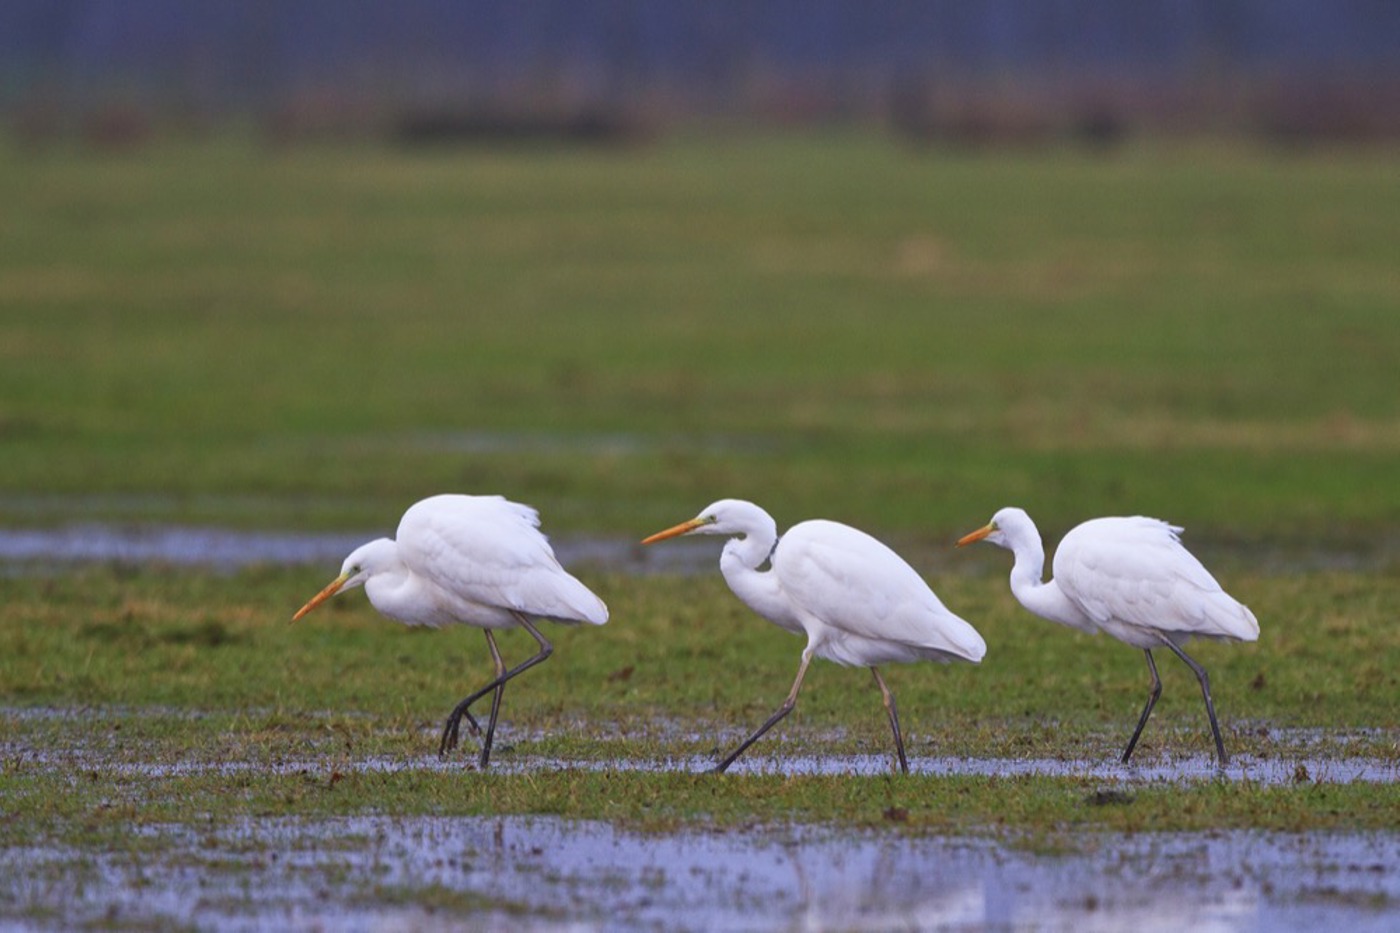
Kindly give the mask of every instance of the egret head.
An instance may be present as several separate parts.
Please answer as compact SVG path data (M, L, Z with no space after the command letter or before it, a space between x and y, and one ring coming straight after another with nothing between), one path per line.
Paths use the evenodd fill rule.
M371 577L390 568L397 560L397 547L392 539L380 538L356 548L343 562L340 575L303 606L293 617L294 623L340 591L362 585Z
M1015 543L1029 536L1034 538L1038 533L1033 522L1024 510L1014 507L1007 507L998 510L986 526L966 535L957 542L957 547L963 547L978 541L984 541L1008 549L1014 549Z
M355 549L342 563L341 576L344 580L341 589L348 589L364 584L371 576L386 571L398 562L397 545L391 538L381 538L369 542Z
M771 529L775 527L772 518L758 506L748 501L735 499L721 499L707 506L694 518L648 537L641 543L648 544L687 534L732 535L743 535L765 528Z

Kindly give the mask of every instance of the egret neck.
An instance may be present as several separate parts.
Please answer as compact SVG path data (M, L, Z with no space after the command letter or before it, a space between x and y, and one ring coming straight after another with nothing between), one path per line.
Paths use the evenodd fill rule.
M775 574L759 569L771 559L778 541L777 525L771 516L755 507L752 513L745 515L742 536L731 537L726 543L721 553L720 568L729 587L742 601L757 613L791 630L801 632L802 628L792 617L788 601L783 596Z
M1097 631L1096 627L1065 595L1054 580L1047 582L1043 581L1044 563L1044 549L1038 531L1007 534L1007 543L1014 555L1014 563L1010 575L1010 589L1023 607L1042 618L1085 631Z

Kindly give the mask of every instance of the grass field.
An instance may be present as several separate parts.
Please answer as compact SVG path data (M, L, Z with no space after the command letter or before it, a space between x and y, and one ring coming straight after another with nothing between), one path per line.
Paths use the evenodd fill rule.
M1358 542L1400 528L1399 299L1400 188L1389 152L1280 154L1213 148L1129 151L1097 159L1073 153L970 155L909 151L875 138L672 143L633 151L300 149L270 152L239 142L174 145L113 156L9 151L0 168L0 434L6 449L0 518L30 524L107 514L291 527L383 528L409 502L440 489L503 490L537 504L555 530L637 534L727 493L763 501L783 523L822 513L896 534L946 539L1010 501L1026 505L1052 535L1085 516L1135 510L1168 516L1212 538Z
M1147 693L1141 653L1032 619L1009 596L1001 551L952 552L950 543L1008 503L1028 508L1051 541L1086 516L1139 512L1173 519L1262 623L1258 644L1201 646L1229 747L1247 760L1400 762L1396 622L1400 588L1400 181L1391 152L1267 152L1212 146L984 154L912 151L866 136L673 142L623 151L263 149L244 140L169 143L125 154L0 152L0 527L107 521L389 532L408 503L438 491L501 492L540 507L549 533L634 539L683 519L722 495L756 499L784 525L815 515L849 521L894 542L989 642L983 666L891 668L911 756L1099 761L1119 753ZM556 657L507 691L494 774L448 769L353 767L430 757L442 716L489 668L477 632L411 632L380 620L357 593L291 627L285 621L337 568L259 567L237 571L115 565L73 571L12 566L0 578L0 846L41 838L90 850L124 844L131 826L280 815L546 813L651 826L829 821L921 832L1012 830L1042 845L1064 829L1393 829L1398 785L1301 772L1291 785L1229 780L1136 785L1131 804L1102 806L1096 777L690 775L667 763L709 759L763 719L790 686L802 643L749 615L714 574L631 577L603 565L576 568L613 608L606 628L558 631ZM821 758L887 753L887 726L867 672L814 666L796 713L753 751ZM1137 757L1149 762L1211 756L1197 685L1181 664L1163 660L1164 694ZM574 763L512 773L512 760ZM645 765L630 772L591 767L618 759Z
M304 569L254 569L237 575L118 567L36 579L4 578L5 626L0 636L0 690L11 705L0 718L1 843L19 845L40 838L80 848L122 846L131 828L278 816L552 814L658 830L693 822L719 827L813 821L889 826L903 832L1009 833L1023 844L1056 846L1065 833L1092 830L1390 830L1399 799L1395 782L1345 782L1357 760L1400 770L1392 621L1400 590L1395 576L1326 571L1280 577L1245 573L1229 583L1265 623L1258 645L1201 647L1194 653L1210 670L1228 747L1244 762L1309 762L1287 783L1245 779L1127 782L1129 802L1102 806L1102 795L1120 780L1079 773L1077 762L1114 760L1147 692L1140 654L1106 638L1084 637L1032 619L1012 602L1001 578L957 574L936 582L945 599L977 622L991 649L984 665L892 667L885 674L899 699L912 763L952 758L1063 761L1063 775L707 775L695 773L771 712L791 682L801 642L748 615L717 578L588 576L614 610L608 627L555 631L558 650L544 671L525 675L507 692L493 775L476 775L471 740L447 768L430 767L442 718L455 700L487 676L489 664L477 633L412 631L383 622L360 597L342 599L293 627L284 621L315 584ZM820 664L813 669L796 713L749 753L749 758L815 760L890 755L889 738L878 694L865 672ZM1211 759L1213 753L1194 679L1181 665L1163 660L1164 694L1137 754L1139 764ZM516 633L502 641L508 656L522 656L528 642Z

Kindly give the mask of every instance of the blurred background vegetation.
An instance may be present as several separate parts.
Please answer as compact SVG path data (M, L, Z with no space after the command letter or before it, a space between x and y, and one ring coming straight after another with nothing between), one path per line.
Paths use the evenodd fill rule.
M821 514L940 548L1006 503L1028 507L1051 536L1089 515L1143 511L1190 525L1193 541L1330 547L1394 556L1400 534L1400 190L1395 134L1400 127L1400 6L1361 2L1169 4L621 3L185 4L11 2L0 11L5 136L0 162L0 519L10 527L92 520L387 530L410 501L438 491L501 492L541 507L549 530L639 537L726 494L759 500L784 524Z

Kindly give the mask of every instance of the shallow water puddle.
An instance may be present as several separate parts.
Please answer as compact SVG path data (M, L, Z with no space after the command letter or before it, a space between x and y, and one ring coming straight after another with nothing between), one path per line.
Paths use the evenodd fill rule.
M1400 840L1392 834L1295 835L1251 832L1075 836L1072 855L1037 855L989 839L918 837L812 826L643 834L601 823L538 817L419 818L365 817L312 822L283 819L248 820L208 826L145 827L132 851L94 855L46 847L0 851L0 917L39 919L59 928L85 922L185 924L211 929L314 927L433 929L468 923L472 928L637 929L1140 929L1270 930L1306 927L1358 931L1393 929L1400 896Z
M0 564L74 564L86 562L158 563L228 569L257 564L319 564L335 568L350 551L371 538L393 533L393 525L353 533L320 533L235 530L221 527L160 524L137 520L130 523L85 522L57 527L0 528ZM639 529L636 538L625 536L550 535L556 554L565 565L588 564L631 573L716 573L719 543L701 540L675 540L663 548L644 548L638 541L644 530ZM1359 569L1385 567L1400 559L1400 535L1369 541L1365 548L1324 550L1286 543L1276 548L1254 545L1242 552L1222 545L1214 550L1245 557L1253 564L1276 574L1312 569ZM950 547L918 555L920 565L938 564L941 572L966 572L974 568L993 567L1001 574L1001 564L989 556L951 559ZM149 515L149 508L136 514Z
M91 523L39 529L0 529L0 563L74 564L88 562L157 563L230 569L257 564L320 564L336 569L347 554L364 542L383 534L392 534L393 528L353 533L311 533L243 531L222 528L163 525L115 525ZM646 549L636 540L620 538L550 536L557 555L565 565L592 564L635 573L691 573L714 568L718 551L708 542L686 542L666 549Z
M1400 783L1400 762L1375 759L1286 757L1267 760L1238 755L1226 768L1218 768L1212 758L1164 759L1122 765L1115 759L1097 761L1038 758L975 758L935 757L909 760L910 773L941 776L958 775L1007 777L1031 775L1054 777L1084 777L1112 781L1149 783L1218 780L1251 782L1261 784L1285 784L1312 781L1328 783L1374 782L1381 783ZM786 758L755 758L737 761L729 773L826 774L879 774L892 772L892 761L884 756L798 757ZM703 770L706 765L689 770Z
M949 776L1085 778L1116 784L1223 781L1266 785L1371 783L1400 784L1400 757L1357 754L1360 748L1374 749L1377 736L1389 739L1389 731L1369 729L1335 730L1279 728L1269 733L1281 745L1270 758L1237 753L1226 768L1217 768L1212 754L1178 757L1140 753L1131 766L1119 763L1110 740L1101 759L1039 757L979 758L910 753L910 772L916 775ZM68 740L38 743L19 732L14 739L0 741L0 761L158 780L191 775L255 773L278 774L437 772L450 773L475 769L476 746L471 742L443 761L436 756L437 728L422 729L422 754L349 756L339 753L304 758L222 757L174 760L167 754L124 740L114 746L109 723L132 717L186 717L202 715L193 711L150 708L25 707L0 705L0 718L16 723L72 721L76 727ZM802 740L778 738L738 759L727 773L740 774L876 776L893 773L894 761L888 754L811 754ZM490 767L495 773L522 774L563 770L702 773L713 769L719 754L595 759L564 759L517 752L509 740L498 745ZM657 736L691 745L701 740L693 725L659 720L654 726ZM742 730L707 730L726 747L744 737ZM618 739L624 735L596 722L589 727L596 737ZM547 732L511 733L516 741L540 741ZM249 709L244 714L254 717L268 711ZM1351 753L1337 751L1355 745Z
M909 760L911 775L1008 777L1029 776L1086 778L1124 785L1211 781L1246 782L1258 785L1376 783L1400 783L1400 762L1363 758L1282 757L1270 760L1239 758L1221 770L1210 759L1163 760L1125 766L1113 761L935 757ZM442 760L431 754L412 758L373 756L350 759L290 759L274 761L229 760L168 762L123 762L97 755L56 753L0 743L0 758L110 775L159 779L206 774L272 774L456 772L475 769L474 753ZM499 751L490 764L493 773L520 774L567 770L637 772L707 772L714 767L714 758L698 756L664 759L565 760L527 755L518 757ZM892 761L880 755L814 756L798 755L783 758L754 756L735 762L727 774L818 775L872 776L892 773Z
M228 529L178 526L131 526L83 524L57 528L0 530L0 560L67 562L113 561L132 563L159 562L187 565L238 566L254 563L305 563L338 561L369 537L361 534L311 534L237 531Z

